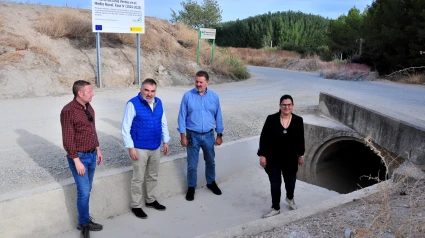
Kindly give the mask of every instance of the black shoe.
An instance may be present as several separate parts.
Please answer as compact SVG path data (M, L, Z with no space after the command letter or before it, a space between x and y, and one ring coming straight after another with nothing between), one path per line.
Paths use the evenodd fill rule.
M166 207L162 205L155 200L154 202L150 203L146 203L146 207L156 208L154 209L159 210L161 211L166 210Z
M133 208L131 209L135 216L142 219L146 219L147 217L147 216L141 208Z
M101 224L95 223L92 221L94 220L91 216L90 218L90 222L88 224L89 230L92 231L100 231L104 228L103 227ZM81 230L81 226L79 224L77 227L78 230Z
M84 238L90 238L90 234L89 223L81 225L81 237Z
M194 199L195 189L194 187L188 187L187 193L186 196L186 200L191 201L195 200Z
M222 194L221 190L220 190L214 180L211 184L207 184L207 186L213 193L217 195L221 195Z

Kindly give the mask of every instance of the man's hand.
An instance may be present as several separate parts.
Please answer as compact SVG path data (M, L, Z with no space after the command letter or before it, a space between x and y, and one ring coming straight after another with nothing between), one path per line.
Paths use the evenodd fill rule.
M77 172L80 176L84 176L86 171L84 164L82 164L78 156L77 158L75 158L73 159Z
M187 139L185 134L181 134L181 144L183 147L187 147L188 144Z
M304 157L303 156L299 156L298 159L298 165L302 166L303 164L304 166Z
M169 147L168 143L164 143L163 145L164 149L164 155L167 155L169 151Z
M224 142L223 141L222 137L218 136L217 136L215 141L215 145L219 146L220 145Z
M129 148L129 152L130 158L134 160L138 160L138 156L136 148Z
M260 167L261 165L264 169L265 168L267 163L266 162L266 158L264 156L260 156Z
M101 164L103 160L103 156L101 152L100 147L98 147L96 148L97 152L97 165L100 165Z

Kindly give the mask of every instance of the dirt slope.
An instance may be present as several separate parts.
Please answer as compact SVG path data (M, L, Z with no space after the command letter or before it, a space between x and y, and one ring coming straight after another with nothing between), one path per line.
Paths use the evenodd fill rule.
M46 28L51 27L61 21L65 21L64 31L68 28L87 29L87 25L90 21L91 14L90 10L18 3L0 2L0 99L53 95L58 95L69 92L70 87L75 80L82 79L95 83L97 76L97 70L96 51L94 41L94 33L90 33L90 43L83 44L68 37L62 37L48 36ZM180 25L173 25L164 20L146 17L146 34L141 36L142 51L141 62L141 78L151 77L159 81L159 86L184 85L190 84L195 72L201 68L196 63L196 38L197 32ZM135 35L121 35L117 42L112 41L118 37L102 33L101 56L102 64L102 86L107 88L116 87L127 87L133 85L137 74L136 62ZM213 74L211 80L214 83L231 80ZM211 49L204 45L202 60L206 62ZM59 34L57 28L55 34Z

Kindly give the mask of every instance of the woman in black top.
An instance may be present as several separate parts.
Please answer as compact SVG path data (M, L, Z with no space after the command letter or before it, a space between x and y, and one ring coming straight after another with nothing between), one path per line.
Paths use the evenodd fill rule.
M289 95L285 95L280 98L280 108L279 112L268 116L261 132L259 149L257 154L260 156L260 164L265 170L269 177L271 186L272 204L272 208L270 212L266 213L263 217L268 217L276 215L280 213L280 202L281 192L282 174L284 179L286 192L286 200L292 209L296 209L294 198L294 193L296 178L296 174L298 170L298 165L304 165L304 159L303 157L305 150L303 118L292 113L293 107L293 98Z

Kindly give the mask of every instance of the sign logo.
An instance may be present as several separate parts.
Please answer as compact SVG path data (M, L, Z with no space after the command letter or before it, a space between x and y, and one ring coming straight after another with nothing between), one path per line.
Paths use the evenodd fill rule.
M95 25L95 30L101 31L102 29L102 25Z
M130 32L142 32L143 30L143 28L141 27L137 27L134 26L130 27Z

